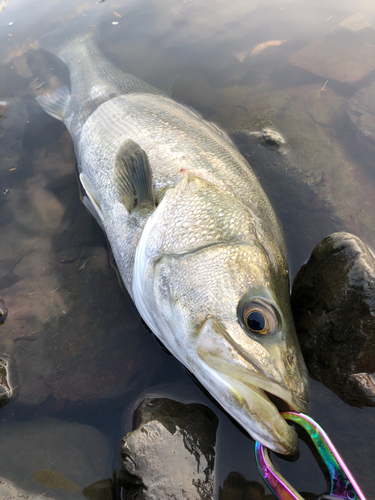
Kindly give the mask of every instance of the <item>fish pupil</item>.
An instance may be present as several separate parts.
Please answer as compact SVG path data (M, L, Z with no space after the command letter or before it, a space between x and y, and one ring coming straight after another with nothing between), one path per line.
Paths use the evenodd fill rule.
M255 311L253 311L248 315L247 322L249 328L254 331L262 331L265 327L265 320L264 316L261 312Z

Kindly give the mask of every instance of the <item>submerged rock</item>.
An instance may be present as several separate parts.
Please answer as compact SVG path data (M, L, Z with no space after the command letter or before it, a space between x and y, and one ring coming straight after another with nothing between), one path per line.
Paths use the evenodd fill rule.
M163 358L160 350L155 350L156 340L146 332L130 298L123 293L110 262L108 247L95 222L80 200L75 171L75 159L71 139L61 123L47 116L32 98L8 98L5 110L0 106L0 189L10 187L9 196L0 196L1 221L0 280L0 322L6 321L0 325L0 352L9 355L17 371L19 389L12 405L46 405L38 410L46 413L84 403L134 394L148 384ZM11 312L6 319L7 307Z
M8 480L0 476L0 498L6 500L4 499L11 500L22 500L20 499L27 500L40 500L42 496L38 493L32 494L22 489L15 484ZM53 500L53 497L43 495L43 500Z
M342 124L347 122L346 108L347 100L328 89L323 90L317 85L305 85L256 95L243 95L237 107L226 108L217 116L216 123L227 123L227 130L257 175L281 220L286 236L290 260L297 270L307 257L305 249L312 248L328 233L340 230L352 232L375 246L375 184L347 152L349 140L342 129ZM278 147L266 144L256 131L265 129L277 130L285 142ZM246 105L246 110L240 108L242 104Z
M86 487L82 492L86 500L115 500L114 497L113 484L112 479L106 479L104 480L98 481Z
M82 492L86 487L89 493L93 491L92 483L110 477L113 455L111 445L105 436L95 428L87 425L69 422L55 418L36 418L30 421L20 422L1 422L0 429L0 440L2 452L0 456L0 465L1 475L8 488L12 488L25 490L31 499L37 496L51 498L58 500L69 500L73 499L82 500L86 498L92 500L95 496L85 496ZM2 495L2 486L0 482L0 498L9 498Z
M219 500L275 500L275 496L272 494L265 494L265 490L264 486L256 481L247 480L240 472L230 472L224 481L223 486L219 488ZM315 494L307 492L300 492L300 495L306 500L316 500L317 496Z
M123 500L131 499L154 500L163 498L211 500L214 489L214 467L216 434L218 419L211 410L200 404L185 404L165 398L148 398L143 401L134 414L133 421L133 430L122 441L116 474L117 484L123 488Z
M256 137L260 140L266 145L280 147L285 144L285 140L283 138L280 134L280 133L267 127L263 129L258 131L253 131L249 132L249 135L252 136Z
M219 500L249 500L247 499L256 500L268 500L269 495L265 496L265 490L263 485L255 481L248 481L240 472L230 472L225 480L224 479L223 487L219 489Z
M337 26L332 29L322 37L315 40L291 56L289 60L292 64L324 78L331 79L341 82L351 84L355 84L361 81L375 69L375 31L371 26L367 20L361 13L357 13L344 20Z
M354 128L356 137L356 147L358 153L364 161L372 167L375 167L375 83L374 83L368 87L358 90L354 97L349 100L347 108L347 112L350 120Z
M358 406L375 406L375 259L364 243L354 235L343 232L328 235L314 249L309 260L300 270L294 280L292 291L292 307L297 332L303 353L310 375L333 391L348 404Z

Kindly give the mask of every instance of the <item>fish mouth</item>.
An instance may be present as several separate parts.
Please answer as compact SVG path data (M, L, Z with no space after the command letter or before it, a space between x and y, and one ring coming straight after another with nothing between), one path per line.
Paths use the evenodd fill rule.
M224 383L227 389L227 399L231 400L229 407L224 404L225 409L239 422L252 438L276 453L287 455L295 455L298 451L298 437L293 427L289 425L282 415L282 411L293 411L299 413L307 412L307 402L291 393L286 397L283 389L284 398L280 398L280 386L275 385L272 393L254 384L249 382L249 375L246 381L231 377L226 374L217 373L220 383Z
M308 408L308 402L301 398L297 401L293 397L293 402L287 401L281 398L274 394L264 391L266 396L274 405L278 410L280 412L291 411L299 413L306 413Z
M253 438L272 450L284 454L295 454L298 450L298 439L294 430L285 420L280 412L288 410L303 413L307 412L308 404L304 397L307 391L300 374L296 371L295 382L295 390L284 383L268 378L266 373L260 372L248 359L243 357L234 345L226 331L214 320L210 319L205 324L201 331L197 348L198 357L202 360L211 373L215 375L217 398L228 412L245 428ZM213 393L213 386L207 388ZM226 389L220 389L221 384ZM292 384L294 379L290 379Z
M224 374L216 372L217 380L219 383L217 387L225 397L220 399L220 392L218 399L227 412L239 422L252 438L274 452L286 455L293 455L298 452L298 437L293 427L289 425L280 412L288 409L294 411L300 411L302 404L297 405L293 402L286 401L248 382L244 383L243 382ZM213 388L211 385L211 393Z

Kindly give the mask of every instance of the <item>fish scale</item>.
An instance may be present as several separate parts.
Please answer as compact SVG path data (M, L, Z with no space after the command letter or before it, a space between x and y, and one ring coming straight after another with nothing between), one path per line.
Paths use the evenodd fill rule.
M212 184L195 177L187 177L175 187L176 195L168 204L163 214L163 220L158 224L157 231L153 231L150 235L147 250L149 254L156 253L167 254L193 251L198 248L221 242L246 240L252 244L252 219L249 211L239 203L234 203L230 214L224 209L230 195L219 189L213 189Z

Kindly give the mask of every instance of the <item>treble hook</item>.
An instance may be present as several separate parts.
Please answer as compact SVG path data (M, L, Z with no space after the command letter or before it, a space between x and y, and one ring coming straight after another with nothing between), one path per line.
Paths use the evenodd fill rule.
M319 456L327 469L328 473L327 479L329 492L318 496L315 500L367 500L341 457L331 441L322 428L310 417L306 415L298 413L286 411L281 413L285 419L301 426L307 433ZM278 500L304 500L302 496L296 491L276 469L272 462L267 448L256 441L255 450L256 458L258 469L265 482Z

